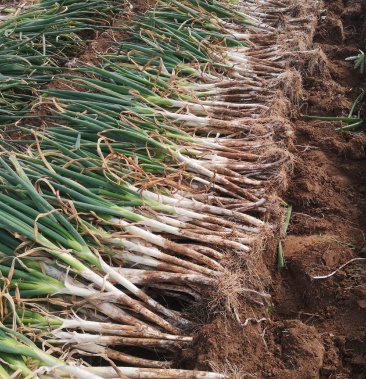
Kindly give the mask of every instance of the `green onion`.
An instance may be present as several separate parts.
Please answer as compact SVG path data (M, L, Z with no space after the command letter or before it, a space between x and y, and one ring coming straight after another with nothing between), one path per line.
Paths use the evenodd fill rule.
M74 376L81 379L100 379L101 377L86 371L83 368L69 365L63 361L52 356L40 349L29 339L17 332L8 328L0 326L0 352L5 353L6 356L10 355L16 357L24 356L32 358L38 361L43 366L57 366L60 371ZM30 375L31 371L24 368L22 371L24 376ZM12 363L12 367L17 367L17 362Z

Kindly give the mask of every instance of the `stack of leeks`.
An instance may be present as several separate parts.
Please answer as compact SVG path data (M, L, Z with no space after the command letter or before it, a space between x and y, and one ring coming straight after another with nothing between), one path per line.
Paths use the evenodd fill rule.
M0 22L0 90L2 95L0 101L0 124L4 129L10 121L15 121L29 111L29 103L34 100L34 89L48 82L54 73L60 71L60 66L67 66L72 59L85 49L87 42L86 38L87 34L92 35L97 31L102 31L108 28L110 18L122 11L126 2L114 0L91 0L82 3L74 0L44 0L39 4L20 13L16 11L14 16L7 18L5 22Z
M157 0L155 7L121 28L129 38L112 41L108 54L98 56L100 66L78 62L77 67L63 70L58 65L69 60L75 46L81 44L77 32L103 22L89 23L90 12L104 16L106 6L115 7L115 1L89 1L90 9L70 0L60 2L44 1L31 14L35 21L21 23L27 13L20 16L16 38L7 40L8 47L23 65L15 70L0 66L0 75L7 75L2 88L2 97L6 102L3 121L17 123L15 128L26 136L24 140L3 139L0 160L0 263L3 303L0 351L4 354L0 367L2 376L10 377L16 373L43 378L64 376L122 378L221 378L221 374L172 370L174 354L192 341L191 331L194 323L178 306L201 301L229 272L226 261L236 256L244 265L265 237L269 224L265 221L267 188L274 183L288 162L288 154L277 146L273 136L280 123L269 116L271 105L277 94L273 85L284 70L279 48L262 48L251 41L251 35L271 35L273 28L256 18L258 9L243 1L236 4L214 0ZM258 288L249 288L250 300L264 305L268 296ZM56 28L36 29L48 20L59 21ZM100 358L111 367L92 367ZM76 364L78 358L85 360L81 366ZM21 105L12 108L12 100ZM69 19L74 29L68 30ZM39 86L49 81L47 88Z

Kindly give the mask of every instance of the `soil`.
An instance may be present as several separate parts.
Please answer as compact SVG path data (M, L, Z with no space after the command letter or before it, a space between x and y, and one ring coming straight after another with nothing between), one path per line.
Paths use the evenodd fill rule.
M251 320L244 326L240 327L237 320L217 315L211 324L205 326L197 339L195 349L188 353L186 362L195 357L196 368L205 369L212 367L226 370L230 378L294 378L301 379L352 378L359 379L366 378L366 218L366 137L364 127L353 131L335 131L341 124L337 122L307 121L299 114L292 119L295 138L292 152L295 157L295 167L287 192L282 195L286 203L294 206L287 235L284 243L285 269L276 269L276 249L265 251L265 260L271 276L270 290L273 302L260 322ZM361 92L366 91L366 76L353 68L353 63L344 59L366 48L366 0L329 0L324 2L314 39L314 48L325 53L321 55L323 61L315 72L307 66L300 67L303 80L304 92L299 112L309 115L338 117L347 116L355 100ZM356 104L354 115L365 119L366 111L366 97ZM240 317L243 321L251 317L247 307L243 305ZM336 270L336 274L324 279L313 279L331 273Z

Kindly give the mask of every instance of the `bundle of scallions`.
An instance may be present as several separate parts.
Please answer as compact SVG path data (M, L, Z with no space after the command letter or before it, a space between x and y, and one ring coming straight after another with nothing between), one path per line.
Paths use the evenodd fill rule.
M44 0L32 7L23 7L18 9L12 17L7 18L4 22L0 21L0 90L2 95L0 101L0 127L5 128L10 125L9 121L19 120L30 109L28 104L34 100L33 90L51 80L53 74L58 72L84 50L87 45L88 40L94 33L111 27L109 20L124 9L125 1L107 0L88 0L87 4L72 0Z
M84 31L104 28L111 14L117 15L124 6L115 0L88 1L88 7L74 0L44 1L0 25L0 41L6 48L0 68L0 119L7 131L6 138L0 139L0 280L4 302L0 328L1 376L8 378L15 376L45 378L67 377L86 378L225 378L221 374L173 369L175 355L193 339L194 319L181 308L198 301L215 291L231 270L227 262L236 258L243 265L258 249L271 227L266 218L266 198L289 161L289 154L277 145L274 135L283 120L271 118L271 106L277 95L276 84L284 69L281 50L277 47L260 46L260 37L277 33L270 24L278 7L285 13L287 4L263 1L255 8L253 2L206 0L158 0L153 8L120 27L124 39L113 38L107 54L99 54L98 65L75 60L72 66L66 64L81 52L87 42ZM269 296L258 287L248 288L248 300L264 306ZM13 138L14 132L23 134L23 139ZM258 10L263 4L267 17Z
M138 236L134 236L135 242L130 242L100 229L81 219L69 220L65 214L52 206L32 185L28 176L15 158L11 156L9 162L1 157L1 163L4 169L1 173L2 181L0 224L3 230L1 248L3 258L1 267L3 287L12 297L22 302L22 310L17 309L15 319L21 322L20 328L30 328L31 332L41 327L36 316L31 316L23 307L37 303L36 310L43 304L47 318L43 322L45 329L38 338L51 346L69 344L71 356L75 351L87 355L100 355L107 360L115 360L139 367L168 368L172 365L168 359L176 349L191 341L191 337L180 336L192 324L179 313L168 309L149 296L140 286L144 286L178 293L199 294L200 288L214 285L214 280L207 275L215 271L190 262L164 254L153 248L146 248L141 250L167 260L166 264L142 255L136 255L137 261L132 268L123 268L121 263L128 260L130 254L121 252L117 247L125 244L133 252L139 248ZM126 353L123 348L131 346L139 347L143 350L158 351L165 356L165 360L153 360ZM83 318L73 327L69 320L53 322L50 313L66 314L74 310ZM176 264L182 263L190 268L183 273L169 264L170 259ZM186 247L188 253L205 256ZM82 333L70 332L72 328L82 329ZM98 320L114 320L114 324L102 322ZM151 263L153 268L143 270L138 267L147 267ZM59 330L50 332L50 325ZM119 339L115 336L119 333L123 333ZM13 164L15 172L8 165ZM153 271L154 266L159 269Z

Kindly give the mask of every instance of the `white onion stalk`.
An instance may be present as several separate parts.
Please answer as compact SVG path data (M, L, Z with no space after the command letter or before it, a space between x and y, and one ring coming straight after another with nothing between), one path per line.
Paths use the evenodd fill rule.
M140 325L136 326L116 324L116 323L92 321L82 319L75 315L70 318L66 319L48 314L45 309L34 304L33 306L36 307L36 312L21 309L18 313L20 321L25 324L21 327L27 330L37 329L37 335L41 330L41 335L58 338L64 334L61 333L68 333L74 329L82 330L83 333L88 332L98 336L111 336L125 338L129 338L125 341L129 343L130 339L144 339L158 341L170 341L178 346L178 344L192 342L192 337L167 334L157 331L146 325Z
M130 297L120 290L118 289L107 280L94 273L94 272L83 265L80 265L78 270L81 276L100 287L101 288L105 288L106 291L116 296L117 300L129 306L137 312L169 331L175 334L179 334L179 330L168 322L155 314ZM134 285L126 280L123 276L119 275L108 265L100 259L100 264L105 273L109 274L111 277L130 291L135 294L151 306L175 319L177 318L177 316L163 307L158 303L150 298ZM180 322L185 323L181 318Z
M146 238L148 241L169 250L174 243L175 248L178 245L178 249L185 255L189 256L195 259L198 258L201 262L210 265L208 266L221 267L217 263L191 249L187 249L183 245L179 245L170 241L160 236L152 234L151 232L136 227L119 218L112 217L108 219L109 223L123 227L125 230L134 235L142 238ZM249 251L248 247L240 243L223 238L219 236L209 235L205 235L189 232L189 231L176 228L165 225L163 229L153 220L152 220L145 223L155 230L167 232L169 230L171 234L178 236L189 238L193 240L200 241L220 246L229 247L244 251Z
M218 263L201 254L190 248L187 248L183 245L178 244L163 237L155 234L151 232L130 224L124 220L116 217L108 218L108 223L120 226L132 235L140 238L143 240L145 240L154 245L160 246L168 251L171 250L176 252L180 254L194 259L201 263L206 264L208 267L215 268L221 271L222 267ZM181 234L178 230L172 234L180 236Z
M114 258L115 261L118 261L118 257L122 263L129 264L133 266L140 265L144 267L149 267L160 270L164 270L168 272L181 273L186 273L187 269L181 266L176 266L171 264L167 264L151 257L142 255L137 255L126 252L120 252L115 255ZM197 273L197 271L187 271L190 273Z
M177 323L183 326L186 326L190 324L190 322L177 315L177 313L171 311L164 307L159 303L147 295L141 290L119 273L112 267L107 264L100 258L100 263L105 273L106 273L114 280L132 293L153 309L156 310L167 317L173 320ZM169 329L174 331L178 331L175 329ZM166 321L164 324L168 324Z
M166 272L162 271L134 269L128 268L121 268L119 266L116 270L120 272L128 279L135 284L144 285L151 283L155 283L168 282L184 284L185 283L190 283L198 285L213 286L216 282L214 279L195 274L186 274Z
M214 113L218 112L216 107L221 107L229 111L234 108L240 109L247 108L263 108L267 109L267 107L262 104L257 104L235 103L228 102L209 100L200 100L198 104L193 103L179 100L163 99L165 106L175 108L182 109L186 109L190 112L194 113L196 112L200 114ZM149 99L148 100L152 101L155 99Z
M180 195L176 193L172 196L166 196L162 194L157 194L153 192L146 190L141 191L142 196L159 202L165 204L172 205L176 211L180 214L185 215L186 209L190 209L199 210L199 211L218 215L243 221L260 227L264 225L264 222L251 216L241 213L233 211L220 207L211 205L196 201ZM263 198L249 204L249 210L260 206L265 203L265 199ZM129 188L137 191L139 190L135 187L129 184ZM240 228L240 224L235 226ZM187 214L190 216L193 214L189 213Z
M145 325L134 326L130 325L124 325L118 324L83 320L75 318L71 319L56 319L63 323L58 329L59 330L79 329L85 332L90 332L97 333L101 335L121 336L125 337L144 338L157 339L163 341L163 340L181 342L186 342L184 343L192 342L193 338L188 336L183 336L167 334L157 331Z
M159 368L170 368L173 362L165 361L158 361L140 358L127 354L121 352L104 346L93 343L81 343L79 344L73 345L74 351L83 354L84 352L91 353L92 355L105 357L112 360L117 360L131 365L140 367Z
M52 334L55 339L49 339L48 342L52 344L70 344L74 345L95 344L103 346L136 346L152 348L170 349L176 347L181 347L182 344L174 340L166 340L153 338L139 337L131 337L108 335L103 335L84 333L79 333L75 331L72 332L56 331L52 333ZM78 348L80 347L76 346L74 347Z
M236 199L242 199L246 198L250 200L256 201L260 199L256 196L257 195L250 193L253 191L246 191L242 189L240 194L239 194L235 191L229 190L224 187L212 182L212 181L199 177L193 177L191 181L193 183L191 184L193 188L199 188L203 187L199 185L195 185L195 182L203 184L207 189L211 189L211 188L215 190L215 192L219 192L228 196L229 197Z
M246 139L241 139L236 137L233 141L233 136L230 136L230 139L223 137L219 138L219 136L215 138L206 137L200 137L200 141L194 140L191 141L193 146L197 149L203 150L201 149L208 148L218 150L220 154L224 154L226 152L230 152L236 154L240 157L245 154L242 149L248 150L249 149L256 151L256 149L263 148L270 145L272 145L275 143L267 138L271 135L265 136L256 136L257 141L253 141ZM263 142L258 141L262 138Z
M209 117L197 116L193 114L180 114L171 112L164 110L155 110L154 114L163 116L174 121L183 123L183 125L192 127L201 128L207 128L211 134L217 130L223 134L228 134L233 132L246 131L252 130L253 128L252 122L256 115L252 115L252 118L237 118L234 120L225 120Z
M104 272L109 275L109 277L139 298L148 305L159 312L172 319L176 322L182 325L189 325L188 321L180 317L175 313L167 309L150 297L107 264L100 258L100 265ZM141 305L140 303L131 298L123 292L116 288L110 281L100 277L93 273L92 276L90 271L88 276L83 276L90 279L93 282L97 284L102 288L104 287L107 291L117 296L118 299L129 306L136 311L155 322L162 327L165 327L168 331L179 334L178 329L172 326L166 321Z
M220 184L225 185L225 188L229 189L240 195L241 194L248 197L251 201L255 198L249 194L248 191L236 185L229 180L225 177L221 175L216 174L215 172L211 170L206 168L204 163L193 159L183 155L178 151L176 154L177 159L183 163L193 171L204 176L209 178Z
M236 220L240 220L247 223L254 224L258 226L263 225L263 222L254 221L252 217L244 214L223 209L222 207L213 206L184 197L176 193L171 196L168 196L146 190L139 191L135 186L129 184L128 188L140 192L144 198L153 200L163 205L148 205L154 210L158 210L184 217L184 218L206 222L215 225L225 226L231 228L247 230L244 225L239 224L220 218L208 215L206 213L225 217L232 218ZM251 209L264 204L265 199L261 199L256 202L251 204L250 209ZM199 213L195 211L205 212L203 213Z
M42 263L43 270L48 275L64 283L65 286L68 292L64 291L62 293L68 293L72 295L83 297L85 299L103 314L120 323L138 327L147 328L148 332L153 334L157 332L153 327L147 325L142 321L130 315L113 303L118 303L119 299L118 295L102 292L82 284L69 276L66 272L61 271L45 263Z
M163 268L164 262L166 268L171 267L170 271L185 272L189 271L211 276L218 276L219 272L191 262L162 252L155 247L149 246L142 240L122 238L114 237L112 238L108 236L105 240L112 245L123 246L131 252L137 252L151 258L149 264L144 257L145 262L134 260L137 263L146 264L152 267ZM126 260L127 257L126 253L116 251L116 256L123 255ZM217 269L222 270L221 266L217 265ZM195 250L192 247L191 250ZM135 258L139 260L139 257Z
M252 242L252 238L248 234L243 231L232 229L226 228L221 225L212 224L199 221L192 220L186 221L181 221L177 219L168 216L158 215L159 220L164 221L167 225L171 225L181 229L179 230L185 230L185 235L189 237L190 236L196 236L202 233L206 233L205 239L210 243L209 241L214 244L216 238L224 239L228 239L236 241L242 241L242 243L246 243L250 244ZM222 246L223 245L228 242L222 242ZM207 230L210 233L207 237ZM235 225L232 226L235 228Z
M226 162L216 161L218 162L206 161L201 161L202 166L212 170L218 167L222 166L231 170L255 172L256 171L263 171L274 168L279 166L283 163L289 159L285 157L274 162L268 163L260 163L240 162L236 162L233 160L229 160Z
M82 368L77 366L72 366L60 359L56 358L40 349L31 341L24 336L12 330L2 326L0 329L0 352L14 354L20 354L26 357L30 357L41 362L45 365L57 368L60 372L65 373L80 379L103 379L99 375L86 371ZM21 342L19 342L10 336L16 336Z
M229 379L228 377L222 374L216 373L192 370L166 369L139 368L129 367L85 367L84 365L83 369L99 375L105 379L121 379L121 375L123 375L129 379ZM41 374L39 375L41 379L58 379L61 377L66 377L58 370L49 368L46 370L49 374Z
M111 367L92 367L86 368L89 372L97 374L107 379L118 379L118 374L116 369L126 376L131 379L224 379L228 379L225 375L214 373L198 371L178 370L171 369L167 370L139 369L132 368L126 367L119 367L115 369Z
M168 216L160 214L158 214L157 217L160 221L180 229L185 229L189 232L196 233L207 233L208 230L211 235L225 237L229 237L234 238L247 236L243 232L239 230L234 230L236 224L232 223L232 228L223 226L221 222L217 224L199 220L186 218L176 218L172 216ZM149 215L148 211L144 212L140 210L139 214L144 215Z
M216 80L215 82L207 83L203 83L187 82L186 87L194 92L196 91L220 89L224 89L228 90L232 88L240 88L238 89L252 88L256 91L261 91L265 88L263 80L256 78L254 81L251 77L246 77L239 82L235 80L230 79L224 80ZM255 50L249 49L251 50L244 49L245 54L250 54Z
M179 267L181 267L184 271L189 270L193 272L196 272L211 276L218 276L222 268L217 262L212 264L218 271L213 270L186 260L162 252L154 246L149 246L145 241L141 240L134 239L130 240L125 238L119 238L115 237L107 241L113 244L125 246L129 251L137 252L156 259L159 261ZM196 251L196 246L192 246L189 250ZM220 254L220 258L222 257Z
M237 86L237 83L232 83L233 87L221 87L215 86L211 89L207 89L201 88L197 86L195 91L195 86L187 86L186 88L191 91L194 91L194 95L201 97L213 96L220 95L230 94L234 94L233 96L237 96L246 94L253 96L255 91L255 95L259 95L261 92L265 92L262 87L254 86L246 86L244 83L242 87Z

